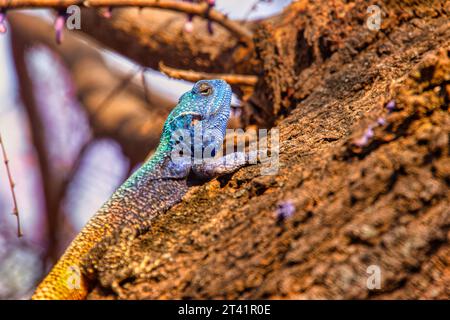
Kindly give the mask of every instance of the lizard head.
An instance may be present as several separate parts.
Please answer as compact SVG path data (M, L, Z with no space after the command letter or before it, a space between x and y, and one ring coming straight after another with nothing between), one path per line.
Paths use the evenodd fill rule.
M201 145L202 149L210 148L214 154L214 149L217 149L222 143L226 130L227 123L230 115L230 108L232 92L231 87L223 80L201 80L196 83L191 90L181 96L177 105L170 114L165 124L164 131L170 132L171 134L178 130L187 130L193 139L194 144L198 142L198 137L194 136L194 132L201 132Z

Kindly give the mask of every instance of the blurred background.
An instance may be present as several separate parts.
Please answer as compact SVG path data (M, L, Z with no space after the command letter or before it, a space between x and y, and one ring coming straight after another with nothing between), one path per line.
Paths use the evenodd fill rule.
M108 133L107 123L114 123L114 119L99 118L100 133L94 133L89 117L93 116L79 103L79 86L74 85L73 72L69 71L56 52L47 46L43 40L40 45L37 36L31 35L34 45L29 45L21 38L14 54L22 59L22 64L13 58L12 38L21 34L9 31L5 34L0 34L0 132L10 161L9 165L14 179L19 212L24 236L17 237L11 190L4 164L0 165L0 299L28 299L33 289L55 262L75 235L110 195L139 164L143 154L151 150L135 150L122 139L115 139L116 135L102 134L102 130ZM158 115L157 119L145 119L153 135L158 138L160 127L169 107L174 106L179 96L190 88L191 84L185 81L171 80L158 72L143 69L118 55L89 43L96 53L89 53L92 65L84 65L84 73L94 72L99 78L106 79L98 90L104 92L95 112L101 112L104 104L121 105L121 101L145 115ZM216 8L234 19L258 19L278 13L292 1L217 0ZM53 23L54 13L48 10L23 10L22 13ZM33 20L29 19L25 22L32 26ZM232 104L240 105L235 98ZM143 139L148 139L142 131ZM137 110L140 105L144 111ZM148 112L150 105L153 113ZM49 38L55 40L52 33ZM36 27L36 35L40 29Z

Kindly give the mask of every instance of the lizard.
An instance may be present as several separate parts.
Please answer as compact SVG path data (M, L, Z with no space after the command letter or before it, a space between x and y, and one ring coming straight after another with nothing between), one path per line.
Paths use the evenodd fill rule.
M189 189L190 180L200 179L200 181L224 174L233 172L247 163L249 158L241 151L218 157L214 155L222 146L230 113L232 89L224 80L200 80L194 84L191 90L183 94L165 121L159 144L155 151L111 196L81 230L49 273L38 286L32 296L32 300L59 300L66 299L75 300L86 299L89 288L89 281L81 271L85 262L84 257L101 244L103 240L128 227L141 232L150 226L153 218L166 211L179 202ZM192 147L211 153L207 161L193 161L196 152ZM180 144L186 145L191 137L191 152L186 152L187 156L173 157L179 154ZM193 134L200 131L201 140ZM189 136L176 134L184 131ZM73 282L75 276L77 281Z

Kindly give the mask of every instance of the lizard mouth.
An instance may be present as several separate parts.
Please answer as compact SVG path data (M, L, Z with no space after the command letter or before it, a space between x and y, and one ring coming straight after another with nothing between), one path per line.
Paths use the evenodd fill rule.
M191 126L196 126L203 118L201 114L194 114L192 115Z

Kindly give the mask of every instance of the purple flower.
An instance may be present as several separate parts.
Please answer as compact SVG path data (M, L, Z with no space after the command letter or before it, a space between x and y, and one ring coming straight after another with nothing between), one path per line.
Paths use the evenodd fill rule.
M295 212L295 207L291 200L289 200L278 203L277 211L276 212L276 216L278 220L278 221L282 221L292 216Z
M377 120L378 125L383 126L387 123L386 122L385 118L381 117L380 116Z
M373 127L371 126L369 126L366 130L361 138L358 139L353 143L359 147L362 147L367 145L370 139L374 136Z
M371 126L369 126L365 133L365 135L369 138L367 139L371 139L374 136L373 127Z
M396 105L394 100L389 101L386 105L386 108L391 112L395 109Z
M364 135L362 137L358 139L354 142L356 146L361 147L366 146L368 142L368 138Z
M192 33L193 31L193 25L192 21L188 20L187 20L184 26L184 31L189 32L187 33Z
M56 40L57 44L61 44L63 37L63 32L66 20L66 16L65 13L62 13L60 12L57 17L55 21L54 27L56 32Z
M6 10L2 8L1 10L0 8L0 33L6 33L7 29L6 24Z
M112 17L112 7L106 7L102 12L101 14L104 18L109 19Z
M189 33L191 33L193 30L193 17L195 17L191 14L188 14L187 16L187 20L184 26L184 30ZM192 0L183 0L183 1L192 3L194 1Z

